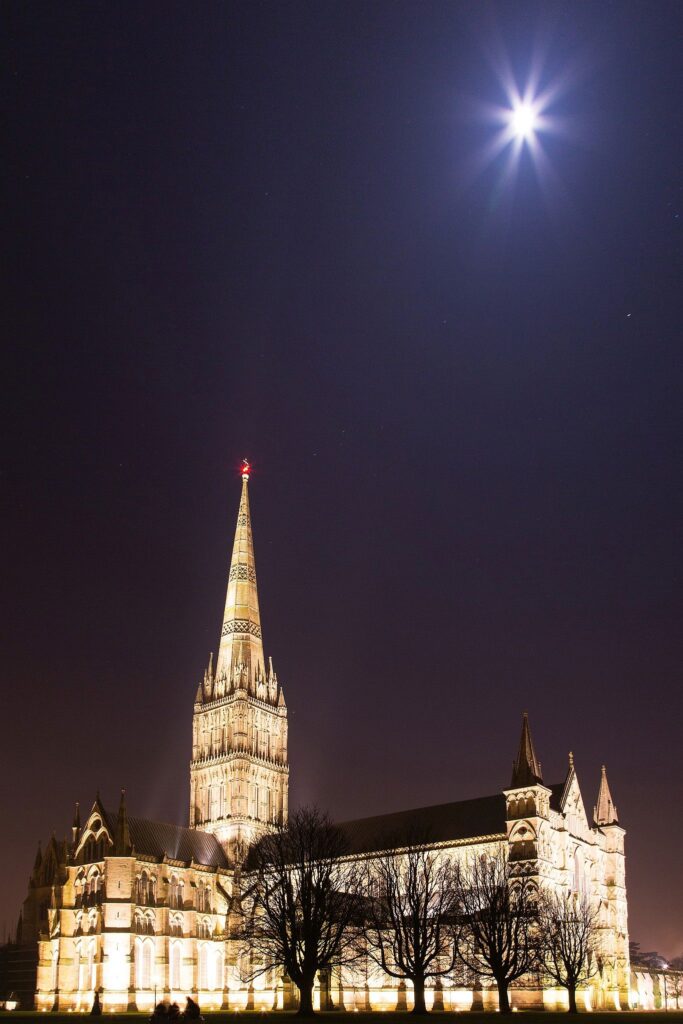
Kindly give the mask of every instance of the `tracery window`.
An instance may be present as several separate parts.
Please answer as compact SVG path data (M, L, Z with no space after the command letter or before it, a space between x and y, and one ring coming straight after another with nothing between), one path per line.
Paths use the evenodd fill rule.
M587 889L585 867L582 849L577 847L574 854L574 862L573 883L572 888L574 893L582 897L586 895Z
M172 989L177 990L181 988L182 943L177 942L171 943L170 958L170 984Z
M184 902L184 883L177 875L173 875L170 880L169 893L169 906L173 909L182 909Z
M223 954L221 949L216 949L214 952L214 966L212 982L212 988L217 989L223 989Z
M199 946L199 985L200 989L205 990L209 988L208 967L208 950L207 945L203 944Z
M136 984L138 989L152 989L152 976L153 954L154 948L152 939L136 939L135 952Z
M156 899L156 878L148 873L144 868L136 880L136 902L140 905L155 905Z
M95 939L78 941L75 946L76 955L79 967L79 989L81 992L90 991L95 988Z
M102 875L96 867L84 881L83 894L83 905L93 906L101 901L103 885Z
M209 883L200 883L197 889L197 894L196 898L198 910L204 912L211 912L212 908L212 898L211 887Z

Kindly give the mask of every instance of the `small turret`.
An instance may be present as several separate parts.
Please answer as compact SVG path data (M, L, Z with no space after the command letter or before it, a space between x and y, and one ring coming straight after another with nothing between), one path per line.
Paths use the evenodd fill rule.
M114 843L114 856L126 856L130 855L131 849L131 840L125 800L125 789L122 788L115 832Z
M606 826L618 824L618 819L617 810L613 802L607 778L606 767L602 764L601 771L601 777L597 801L594 810L594 822L596 826Z
M36 878L42 864L43 858L41 841L39 840L36 854L34 862L33 869L32 877Z
M541 765L535 754L528 721L528 714L525 710L523 716L522 731L517 759L513 764L512 778L510 788L513 789L543 784Z
M80 837L81 830L80 807L78 800L75 805L75 812L71 830L72 836L72 843L74 847L77 845Z

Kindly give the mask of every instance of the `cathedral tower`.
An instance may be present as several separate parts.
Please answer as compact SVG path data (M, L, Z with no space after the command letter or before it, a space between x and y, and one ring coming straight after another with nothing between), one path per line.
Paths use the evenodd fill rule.
M242 491L228 580L225 608L215 671L212 657L195 696L191 772L190 826L215 834L229 855L235 855L238 845L250 844L272 824L287 821L288 793L287 711L283 693L270 659L266 668L263 650L248 491L250 465L245 461L242 467Z

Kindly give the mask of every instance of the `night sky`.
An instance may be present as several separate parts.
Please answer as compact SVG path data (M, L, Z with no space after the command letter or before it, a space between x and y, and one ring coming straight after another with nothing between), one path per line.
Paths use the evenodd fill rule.
M683 953L682 810L683 357L683 5L679 3L347 3L3 3L4 258L2 449L2 729L0 922L15 923L38 838L66 832L76 798L89 809L98 786L110 806L124 785L133 814L187 821L192 703L210 651L216 652L245 454L254 462L250 489L265 645L284 686L290 714L292 803L316 801L343 819L497 792L507 786L525 709L548 783L563 779L571 749L590 815L604 760L626 838L631 937L669 956ZM508 104L500 75L506 59L521 87L539 66L539 88L554 90L540 164L525 144L514 175L505 175L510 149L486 164L480 158L496 133L486 109Z

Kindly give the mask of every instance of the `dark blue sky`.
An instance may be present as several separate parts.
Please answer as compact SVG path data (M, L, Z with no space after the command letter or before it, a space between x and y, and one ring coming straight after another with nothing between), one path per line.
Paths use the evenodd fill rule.
M293 802L318 801L339 818L494 793L506 786L525 708L548 782L562 778L571 748L590 813L604 760L627 837L631 937L672 956L683 952L681 885L682 443L683 7L676 3L422 3L3 4L4 220L2 543L3 841L0 920L14 921L38 838L69 824L74 799L90 803L98 785L110 803L125 784L133 812L184 821L187 813L191 712L197 681L217 641L244 454L254 461L251 491L265 643L285 688L290 714ZM543 141L557 180L544 190L525 151L515 189L499 186L504 156L474 177L466 171L493 133L476 106L505 99L489 55L503 50L522 83L538 52L546 53L544 81L565 84L552 110L567 130Z

